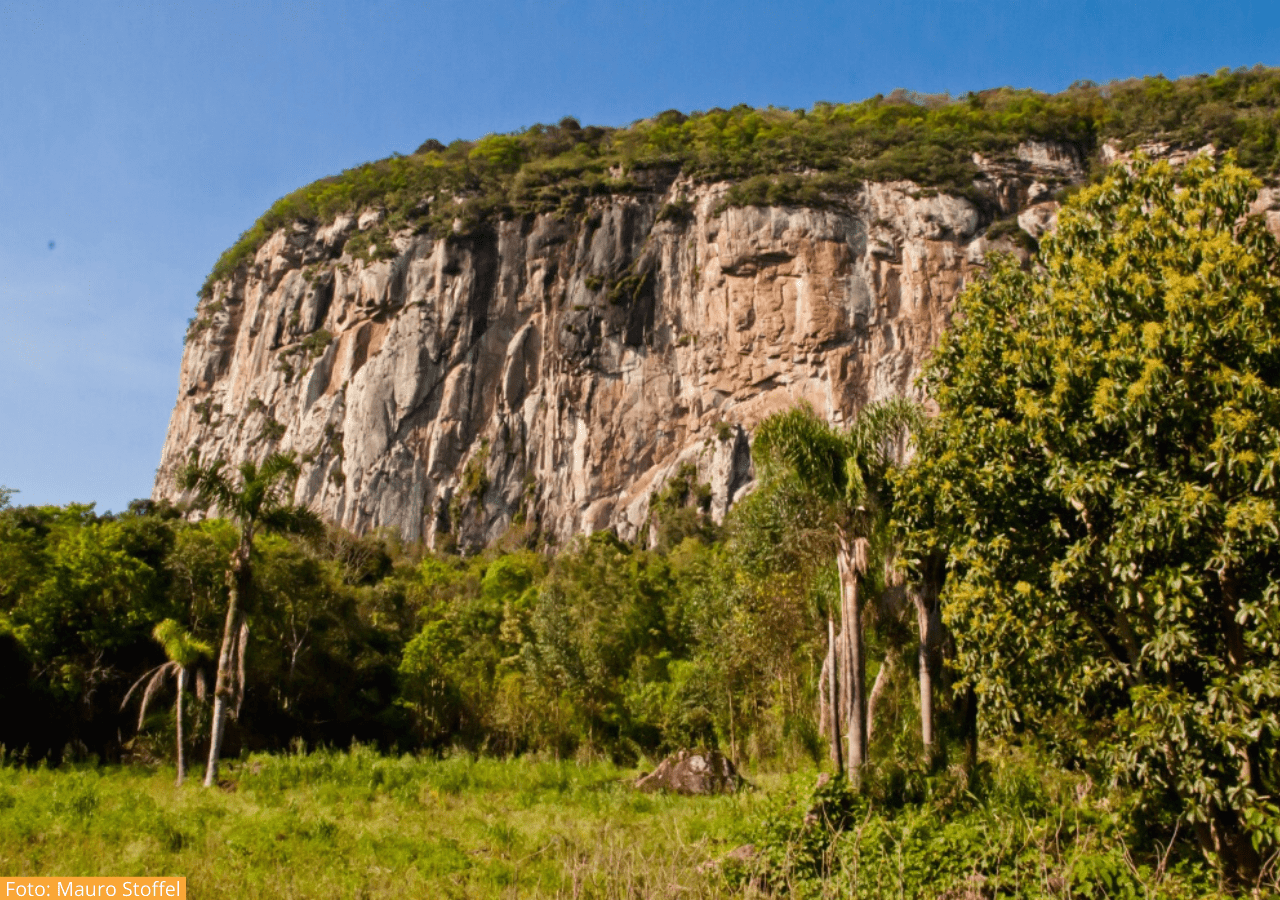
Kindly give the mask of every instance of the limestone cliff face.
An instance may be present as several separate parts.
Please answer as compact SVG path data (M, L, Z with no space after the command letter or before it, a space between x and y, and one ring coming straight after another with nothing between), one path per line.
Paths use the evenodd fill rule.
M1070 147L1022 147L1016 164L980 161L982 203L918 190L910 183L874 184L825 208L718 208L727 185L698 185L654 174L640 192L596 199L586 216L566 221L547 215L498 223L483 233L442 239L380 229L380 210L275 232L253 260L201 302L183 359L179 391L153 495L178 500L174 474L194 449L202 461L259 459L276 450L295 450L303 465L295 496L335 523L357 531L393 525L409 540L449 535L471 546L496 538L515 521L533 521L555 538L608 527L633 537L646 521L650 495L687 462L710 484L717 517L752 483L748 436L761 418L803 400L839 423L871 401L910 391L921 364L948 321L952 300L992 246L984 234L992 219L1013 217L1033 236L1052 226L1056 208L1049 186L1080 178L1082 162Z

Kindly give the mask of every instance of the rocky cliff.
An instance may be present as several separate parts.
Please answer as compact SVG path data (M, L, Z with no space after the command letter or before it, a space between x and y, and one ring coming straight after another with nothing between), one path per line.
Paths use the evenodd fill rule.
M838 423L876 399L909 392L924 358L947 323L952 300L995 245L1014 251L1053 225L1053 189L1083 177L1081 154L1071 146L1027 142L1000 163L974 158L981 174L965 198L921 189L909 182L869 183L817 207L724 207L727 183L700 184L661 168L644 172L629 192L593 197L581 213L528 215L442 238L392 228L377 205L326 221L277 229L235 273L214 283L197 310L182 363L179 391L153 496L178 500L174 474L194 450L202 461L258 459L276 450L294 450L303 464L295 495L332 521L357 531L392 525L406 538L481 544L525 520L557 539L609 526L629 538L645 525L651 494L687 463L711 489L711 512L719 517L752 482L748 437L762 417L803 400Z

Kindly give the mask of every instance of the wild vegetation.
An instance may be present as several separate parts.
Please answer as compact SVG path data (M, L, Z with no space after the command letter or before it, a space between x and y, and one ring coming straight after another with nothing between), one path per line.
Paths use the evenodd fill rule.
M469 559L400 544L394 535L293 528L299 535L257 533L256 524L298 522L277 479L292 473L287 458L244 467L234 484L217 469L189 469L188 482L236 520L189 521L168 505L141 502L117 517L82 506L0 509L0 700L0 743L11 749L0 798L1 853L88 868L104 865L125 838L101 799L133 791L155 802L158 843L138 842L138 865L158 866L193 840L247 847L241 873L204 875L278 886L282 862L364 853L455 893L508 890L551 895L787 892L801 896L1195 896L1277 891L1280 854L1280 514L1280 244L1249 211L1259 183L1234 161L1197 160L1177 169L1140 158L1074 195L1028 269L1000 259L958 299L955 321L928 365L923 384L937 412L926 418L901 402L862 410L850 430L834 429L804 407L765 420L752 446L761 485L716 525L691 468L653 495L651 523L634 544L603 531L548 552L525 525ZM167 779L83 762L124 760L167 767L181 716L156 707L135 734L126 690L160 665L190 669L197 685L223 622L219 671L230 794L158 794ZM634 798L617 779L672 748L715 745L750 768L801 773L795 782L706 804ZM520 831L481 831L456 871L394 848L407 826L432 848L441 816L461 835L474 820ZM549 778L571 818L516 826L523 793ZM437 809L421 791L473 771L478 795ZM217 713L196 696L189 704L190 746L215 744ZM573 831L604 813L632 822L638 839L601 824L591 851ZM662 827L679 864L638 861ZM696 869L747 839L755 846L721 865ZM280 756L296 742L350 750ZM174 825L190 803L204 825ZM346 826L319 809L319 802L341 806ZM318 865L298 878L330 878Z
M864 180L910 179L926 189L944 189L981 199L973 154L1009 159L1020 142L1031 139L1070 143L1090 160L1102 141L1115 141L1128 150L1150 140L1197 147L1209 141L1221 150L1235 149L1241 164L1261 174L1279 173L1280 71L1258 67L1176 80L1155 77L1098 85L1084 81L1057 95L1003 88L955 97L899 91L856 103L820 103L808 110L738 107L685 114L673 109L625 128L583 127L573 118L473 141L426 141L413 153L368 163L316 182L281 198L221 256L205 283L202 295L248 260L274 230L297 221L320 222L376 204L387 212L382 233L409 227L443 237L471 231L490 221L541 212L578 215L593 195L644 190L654 180L647 173L683 174L699 182L733 181L727 204L821 204L839 201ZM683 210L673 205L663 216L678 219Z

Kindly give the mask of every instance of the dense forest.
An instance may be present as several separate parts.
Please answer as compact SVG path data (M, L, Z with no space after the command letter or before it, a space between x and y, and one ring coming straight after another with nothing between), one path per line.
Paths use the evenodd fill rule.
M1280 316L1280 245L1251 210L1260 182L1234 159L1199 158L1179 168L1138 158L1073 195L1029 268L999 257L958 298L955 321L925 370L926 409L901 401L863 409L849 429L834 428L804 406L767 419L752 438L758 487L718 525L707 517L707 490L685 469L652 496L650 523L634 544L600 532L552 549L526 525L467 558L402 544L394 533L346 534L289 505L295 463L282 455L231 470L192 463L181 477L195 499L190 510L141 500L117 516L84 507L8 507L0 511L0 741L17 760L168 759L185 717L185 746L202 753L227 723L222 755L305 744L374 744L387 751L446 751L636 762L682 746L717 746L737 760L822 761L848 773L827 801L845 824L865 791L927 797L940 772L963 772L977 791L986 747L1022 748L1121 794L1136 847L1199 848L1229 888L1272 881L1280 840L1280 568ZM1243 73L1233 84L1272 84L1271 74ZM169 673L187 690L163 693ZM183 696L187 713L159 706Z

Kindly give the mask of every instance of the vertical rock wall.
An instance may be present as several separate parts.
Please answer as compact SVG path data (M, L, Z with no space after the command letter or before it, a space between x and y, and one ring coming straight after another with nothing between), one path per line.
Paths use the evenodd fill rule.
M440 240L407 232L382 237L367 260L349 252L347 242L358 233L379 234L379 210L276 232L251 262L200 303L183 359L179 389L153 496L179 500L174 475L193 449L202 461L258 459L275 450L295 450L304 465L296 496L332 521L357 531L392 525L409 541L447 534L471 546L495 539L514 522L533 521L557 539L609 526L629 538L645 525L650 495L687 462L712 486L712 513L719 517L752 482L748 437L761 418L803 400L838 423L869 402L909 391L923 361L948 321L951 302L992 245L983 234L993 218L1017 216L1027 232L1053 226L1049 185L1080 177L1080 161L1069 148L1027 147L1016 163L980 163L982 204L901 184L873 184L827 208L717 208L726 187L660 180L641 193L599 198L582 218L565 221L549 215L499 223L479 234Z

